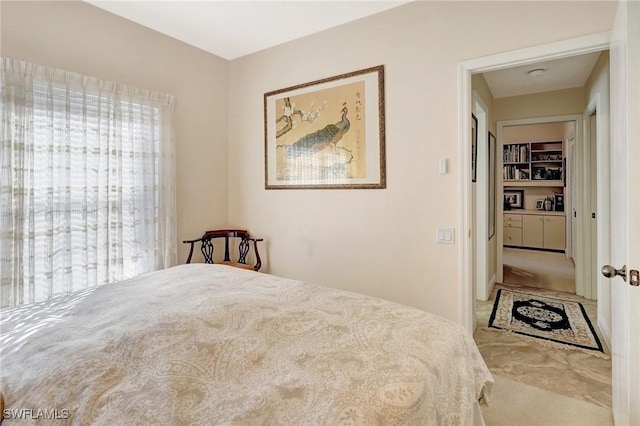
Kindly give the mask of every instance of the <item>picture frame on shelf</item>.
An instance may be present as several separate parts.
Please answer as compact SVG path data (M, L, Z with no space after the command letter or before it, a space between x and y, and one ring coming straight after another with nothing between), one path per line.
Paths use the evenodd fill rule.
M545 178L546 173L546 169L545 167L541 167L537 166L539 167L532 167L532 179L535 180L544 180Z
M539 210L543 210L544 208L544 199L539 199L541 200L536 200L536 209Z
M562 176L562 169L560 168L547 168L545 172L544 177L546 180L561 180Z
M505 189L503 193L504 195L504 205L510 207L510 209L524 209L524 190L514 189Z

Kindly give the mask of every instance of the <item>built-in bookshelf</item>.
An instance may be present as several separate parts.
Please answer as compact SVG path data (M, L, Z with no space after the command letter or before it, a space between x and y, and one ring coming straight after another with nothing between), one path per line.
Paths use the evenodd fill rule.
M564 158L562 141L554 141L550 142L532 142L507 144L503 145L503 181L506 186L520 185L529 186L533 185L540 186L562 186L564 175Z

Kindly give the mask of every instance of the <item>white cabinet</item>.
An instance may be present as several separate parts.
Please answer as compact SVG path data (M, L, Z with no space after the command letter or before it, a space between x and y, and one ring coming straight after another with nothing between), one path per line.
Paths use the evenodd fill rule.
M503 235L504 245L509 246L522 247L522 215L518 214L503 214Z
M544 248L544 216L538 215L523 215L523 247L540 248Z
M565 216L544 216L544 224L543 235L544 248L556 250L565 250L566 245L565 242Z
M565 215L559 215L528 213L505 213L503 220L503 245L508 246L565 251Z

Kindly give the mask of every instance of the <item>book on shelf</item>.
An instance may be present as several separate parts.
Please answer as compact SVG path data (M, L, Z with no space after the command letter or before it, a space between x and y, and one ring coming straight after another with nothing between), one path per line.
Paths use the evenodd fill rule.
M503 146L503 163L524 163L529 162L529 158L530 152L528 144L511 144Z
M530 175L529 170L527 169L520 168L515 165L505 165L503 168L503 180L530 180Z

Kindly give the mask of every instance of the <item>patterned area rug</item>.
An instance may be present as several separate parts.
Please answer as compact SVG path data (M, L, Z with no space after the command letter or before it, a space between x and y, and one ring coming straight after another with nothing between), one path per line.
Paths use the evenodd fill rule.
M557 343L569 345L593 351L603 352L603 348L586 313L582 304L577 302L535 295L527 293L500 289L497 293L492 313L488 323L489 327L500 329Z

